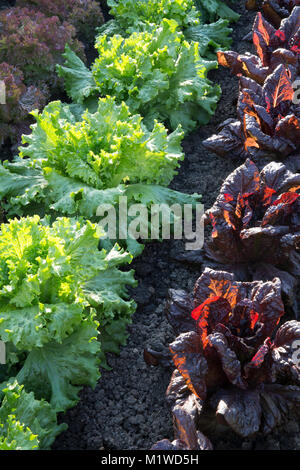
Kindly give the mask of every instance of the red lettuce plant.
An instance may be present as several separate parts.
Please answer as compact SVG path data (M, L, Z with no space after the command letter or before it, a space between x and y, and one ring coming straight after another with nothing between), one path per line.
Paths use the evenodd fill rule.
M268 76L281 64L289 64L299 68L300 60L300 7L295 7L288 18L282 21L280 28L276 30L259 12L256 18L253 27L253 42L258 56L251 54L239 54L233 51L218 52L218 61L220 65L230 68L235 75L243 75L263 84Z
M36 84L41 81L48 83L52 87L57 84L56 63L63 63L62 56L67 43L84 58L83 45L74 38L76 32L74 27L66 22L62 22L56 17L49 18L40 12L23 8L8 8L0 11L0 21L1 25L0 34L0 62L7 62L21 69L27 84Z
M247 0L246 7L250 10L262 9L264 15L266 19L272 23L275 27L279 27L282 19L288 17L290 13L295 6L300 6L300 0Z
M0 104L0 144L1 146L6 138L11 138L12 141L20 143L21 134L30 131L29 126L33 120L29 117L28 113L35 109L40 109L45 105L48 98L47 88L42 90L34 86L26 87L23 80L23 74L19 69L6 63L0 63L0 81L3 81L5 86L5 104Z
M104 21L103 15L99 3L94 0L63 0L65 1L57 0L17 0L16 6L21 7L26 7L37 10L48 16L57 16L62 21L66 21L74 26L79 34L84 36L84 38L90 41L94 40L96 27L102 25Z
M278 278L266 282L258 281L249 283L235 281L233 274L222 271L215 271L207 268L195 284L193 295L189 295L184 291L171 291L167 307L168 318L179 336L170 345L170 351L176 368L167 391L167 398L172 407L176 442L172 444L165 440L158 444L160 449L164 445L178 445L178 438L185 443L185 448L196 449L201 444L205 449L205 439L200 431L204 429L204 416L208 409L212 410L221 423L230 426L235 432L244 437L254 434L259 431L267 433L284 421L289 412L300 412L300 375L299 360L295 359L295 343L300 337L300 322L290 321L281 326L274 337L275 330L284 311L281 295L281 286Z
M263 84L268 75L280 64L290 64L299 68L300 46L300 7L296 7L289 17L282 22L280 28L276 30L260 13L256 17L253 28L253 42L258 56L249 53L243 54L239 54L233 51L218 52L218 58L219 64L231 69L234 74L247 76L257 81L258 83Z
M219 134L214 135L204 141L205 147L221 156L238 156L243 158L268 156L274 159L282 159L300 149L300 105L293 103L294 92L293 83L296 78L293 66L287 67L280 64L266 80L263 87L250 78L241 77L239 98L237 107L238 113L238 120L227 120L219 128Z
M235 170L224 182L214 206L205 213L205 222L212 227L212 233L205 246L205 254L218 262L231 264L238 263L269 263L294 275L300 275L300 203L298 191L300 187L300 174L293 174L281 163L273 162L264 167L260 173L253 161L247 160L244 164Z

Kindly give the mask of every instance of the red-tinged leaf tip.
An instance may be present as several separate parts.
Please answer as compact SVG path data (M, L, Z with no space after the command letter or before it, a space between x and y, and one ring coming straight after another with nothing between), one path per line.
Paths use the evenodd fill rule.
M271 102L268 96L265 96L265 101L267 106L266 109L268 113L270 113L271 107Z
M296 45L294 45L291 47L291 51L295 52L296 54L300 54L300 44Z
M229 211L225 210L224 211L224 218L228 225L229 226L235 230L236 230L236 226L234 224L231 220L230 218L230 214Z
M293 99L294 94L294 90L290 79L288 75L287 70L283 67L278 81L276 86L272 93L273 103L272 107L275 108L282 102L285 101L292 101ZM267 97L265 97L265 98L267 102Z
M282 204L289 205L293 204L299 197L300 196L298 193L294 192L286 192L288 193L283 193L279 198L274 201L272 205L274 206Z
M215 229L216 225L216 221L214 215L211 213L209 213L209 215L211 222L213 228L211 236L213 237L211 238L215 238L218 237L218 232L216 228Z
M267 23L262 14L262 13L259 12L258 15L258 24L257 28L259 32L262 36L266 44L269 45L270 43L270 37L268 32L266 28L266 25Z
M270 205L272 200L273 195L277 193L276 192L273 188L267 187L264 188L263 201L263 205L266 206Z
M224 52L220 51L217 52L217 57L219 65L223 66L224 67L229 67L229 64L226 58L226 56Z
M245 150L248 151L248 149L252 147L259 148L259 145L254 138L250 137L247 137L246 141L245 139Z
M251 310L250 313L251 322L250 325L251 329L253 330L258 320L260 315L258 314L260 313L258 313L253 310Z
M225 193L224 196L224 198L226 202L230 202L234 200L232 199L234 199L232 195L228 193Z
M215 296L207 299L207 300L192 311L191 315L194 320L198 321L201 316L202 316L205 306L217 301L218 300L222 297L218 296Z
M192 311L192 318L197 321L197 326L200 332L203 346L204 348L208 342L207 337L212 329L219 323L226 323L228 319L231 312L231 308L230 304L227 299L219 296L214 296L207 299L198 307Z
M281 41L285 41L286 39L286 37L284 32L280 30L277 30L275 34L275 36L279 38Z
M254 23L253 34L253 42L257 52L260 58L265 66L265 51L270 45L271 40L270 33L273 32L273 27L266 21L261 13L258 13Z
M266 354L268 353L272 344L270 338L267 338L264 343L260 348L252 359L251 361L251 365L254 367L260 367L263 362L264 362Z

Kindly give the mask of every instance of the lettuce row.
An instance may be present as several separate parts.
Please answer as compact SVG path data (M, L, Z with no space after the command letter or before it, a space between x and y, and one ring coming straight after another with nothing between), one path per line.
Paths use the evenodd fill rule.
M33 113L37 123L32 129L32 135L24 137L20 155L11 163L0 166L0 192L8 217L28 215L1 226L0 237L0 302L1 306L0 338L6 342L7 364L0 367L2 405L0 409L0 449L26 449L49 448L57 434L65 429L65 425L57 426L56 413L74 406L78 399L78 392L83 385L95 385L99 376L99 364L106 368L105 352L117 352L126 339L126 328L135 309L135 303L128 299L126 286L135 284L132 272L121 272L118 267L127 263L144 248L141 244L128 238L123 244L131 253L124 252L120 247L104 239L104 235L88 219L95 221L98 206L103 203L117 205L120 196L127 196L129 204L139 202L150 208L151 204L195 203L200 197L186 195L167 189L183 157L180 145L183 135L179 123L186 132L206 123L214 112L221 90L207 79L207 73L218 64L200 58L230 44L228 22L222 19L211 25L202 25L191 1L165 1L150 3L144 16L142 2L126 2L134 24L129 24L125 9L122 14L124 25L123 37L115 34L116 21L105 26L106 34L97 38L98 57L90 71L70 49L66 48L66 65L59 68L59 74L65 78L67 91L75 103L68 106L58 102L50 103L42 114ZM174 132L168 135L165 128L157 120L167 122ZM50 224L50 218L40 219L37 212L43 217L47 214L57 221ZM59 216L84 216L77 220ZM99 94L115 96L98 100ZM156 12L164 17L150 17ZM178 32L177 23L184 33ZM134 18L133 10L140 16ZM227 15L222 18L237 19Z
M170 183L183 156L180 143L184 135L179 127L169 135L162 124L155 122L151 133L143 124L140 116L136 115L132 116L125 104L117 105L112 97L98 100L98 110L94 113L85 112L78 106L70 106L57 102L50 103L41 114L34 113L37 123L32 126L32 135L22 137L24 144L19 155L12 163L6 162L0 168L0 196L7 201L4 206L9 216L31 215L39 211L41 217L52 212L52 215L81 216L88 220L97 221L97 209L102 204L110 204L117 209L121 195L128 198L128 205L142 203L148 208L153 204L195 204L200 196L182 194L164 187ZM127 235L124 240L115 239L135 256L141 253L143 245ZM124 234L127 224L125 219L120 229ZM111 248L107 239L105 246ZM171 223L173 217L170 210Z
M66 427L56 425L56 413L64 411L77 403L79 390L85 385L95 386L99 377L99 365L106 368L105 351L119 352L119 346L127 340L126 328L136 307L134 301L128 299L127 286L136 286L132 271L121 272L119 266L130 263L133 257L115 245L110 251L99 250L99 237L104 233L91 222L59 217L52 225L47 218L42 220L36 216L12 220L8 224L1 224L0 239L0 339L6 344L6 364L0 366L2 401L0 412L0 449L29 449L50 447L56 435Z

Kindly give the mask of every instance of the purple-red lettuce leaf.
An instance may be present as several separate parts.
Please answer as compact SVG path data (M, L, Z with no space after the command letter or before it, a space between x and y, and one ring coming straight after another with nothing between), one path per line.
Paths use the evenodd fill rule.
M298 413L300 402L300 381L299 354L296 348L300 335L300 322L292 321L283 324L274 337L276 329L284 310L281 294L281 283L277 277L270 281L239 282L234 280L234 275L223 271L214 271L207 268L196 283L192 297L180 291L181 304L188 298L188 309L193 298L194 307L190 315L194 321L191 332L184 332L169 346L176 369L173 374L167 392L167 398L172 408L176 442L162 441L156 445L154 449L200 449L199 443L201 428L201 421L205 409L209 407L215 410L217 421L229 426L241 436L246 437L260 431L269 432L276 426L282 423L291 412ZM176 317L175 327L178 328L176 309L168 302ZM252 182L249 180L244 183L250 190ZM181 323L185 329L187 322ZM173 314L169 310L169 318ZM181 311L183 316L183 304Z
M300 204L298 191L300 184L300 174L293 174L281 163L273 162L264 167L261 173L251 160L247 160L243 165L238 168L225 180L215 203L205 214L205 222L212 227L211 235L204 248L207 256L214 260L225 264L244 263L248 265L252 263L268 263L293 275L299 275L299 258L300 226Z

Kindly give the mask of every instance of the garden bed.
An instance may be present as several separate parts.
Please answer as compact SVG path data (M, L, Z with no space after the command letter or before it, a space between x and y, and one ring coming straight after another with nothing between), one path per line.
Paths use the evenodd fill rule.
M177 260L179 256L184 252L183 242L166 241L147 245L142 255L133 262L132 266L135 270L139 285L133 292L133 296L138 303L138 307L129 330L130 335L127 346L122 348L120 356L110 355L108 361L113 371L102 371L102 376L95 390L86 387L81 393L81 399L78 405L63 416L63 421L68 422L69 428L56 439L53 449L117 449L148 449L157 441L166 437L172 440L172 421L170 411L165 399L165 392L169 382L172 370L159 367L155 368L146 365L143 358L143 351L146 346L156 350L165 350L175 336L164 314L164 308L168 288L191 290L204 267L191 265ZM210 124L198 129L184 140L185 159L171 187L179 191L202 194L205 209L211 207L217 197L222 181L243 161L233 161L220 158L203 147L202 141L214 133L217 126L227 118L235 117L238 91L238 79L227 70L220 68L209 75L211 79L221 84L223 93L216 112ZM266 438L259 434L252 439L242 439L231 433L220 435L208 435L216 449L300 449L299 423L291 419L284 428L278 429ZM242 16L234 26L232 49L239 52L249 51L252 43L243 40L253 22L255 14L245 10L244 5L235 8Z
M107 450L139 450L156 449L210 449L221 450L300 449L299 422L288 410L299 411L299 365L294 358L295 340L300 338L300 322L294 321L300 299L297 289L299 250L300 176L288 172L299 170L299 107L294 100L293 82L299 74L299 7L279 29L281 18L289 16L287 0L276 1L270 26L260 13L247 11L242 1L235 8L241 18L232 24L233 52L219 52L220 47L228 51L231 32L227 18L234 22L239 15L217 0L211 12L203 0L149 2L146 11L144 3L124 0L123 4L109 0L112 11L93 2L81 3L38 0L1 0L1 72L8 100L0 111L0 190L1 198L0 341L6 355L0 366L0 449ZM121 217L120 196L126 196L128 204L141 203L149 216L154 204L196 204L201 197L206 211L205 248L200 252L186 252L184 241L147 242L144 251L140 241L121 236L132 216ZM119 220L119 229L106 240L98 226L100 209L108 203ZM186 296L178 312L175 293L167 304L168 289L194 291L193 299ZM237 77L213 60L217 49L219 63L232 68ZM267 15L268 1L255 3ZM256 24L252 42L249 33L255 17ZM286 167L274 162L288 156ZM275 328L284 323L286 327L275 336ZM271 159L272 163L264 173L258 174ZM202 23L194 6L202 11ZM228 119L222 131L218 125Z

